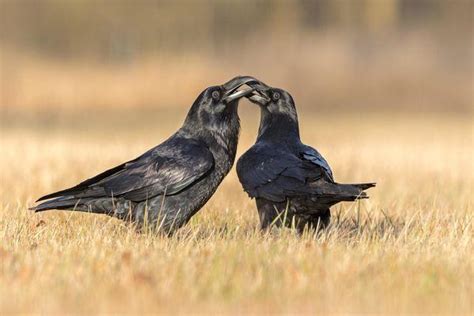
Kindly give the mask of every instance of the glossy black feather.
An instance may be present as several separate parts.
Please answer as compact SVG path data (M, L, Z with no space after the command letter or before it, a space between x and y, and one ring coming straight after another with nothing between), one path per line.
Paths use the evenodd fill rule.
M235 159L240 125L237 113L238 99L244 95L239 92L238 96L227 101L223 99L232 94L249 77L238 77L221 86L211 87L201 93L192 106L181 128L167 140L135 159L103 172L70 188L46 195L39 199L41 203L31 209L38 211L43 211L51 209L72 210L106 214L135 222L141 226L148 223L169 233L182 226L208 201L231 168Z
M40 199L43 200L61 196L74 195L75 198L122 197L137 202L145 200L162 194L169 195L176 194L210 171L214 163L212 154L203 143L190 139L186 139L178 136L171 138L162 144L147 152L138 158L106 171L97 176L85 181L74 187L54 193Z
M342 201L351 201L368 197L363 191L375 185L374 183L352 185L348 184L339 184L334 181L332 170L322 155L315 149L302 143L300 139L298 122L293 98L284 90L265 87L261 93L265 94L267 98L260 98L261 116L261 120L257 142L239 158L237 165L237 171L239 179L244 189L251 198L255 198L262 228L266 228L272 224L287 225L295 224L300 230L307 226L328 225L330 217L329 207ZM272 99L275 91L282 97L277 100ZM284 212L285 221L281 218Z

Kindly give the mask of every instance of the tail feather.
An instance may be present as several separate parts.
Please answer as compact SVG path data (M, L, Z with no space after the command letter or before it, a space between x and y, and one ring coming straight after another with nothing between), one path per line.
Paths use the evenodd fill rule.
M340 194L341 194L341 198L344 198L344 201L353 201L359 199L365 199L369 198L366 192L363 192L366 190L377 185L374 183L362 183L360 184L335 184L338 186Z
M339 201L353 201L359 199L365 199L369 197L364 190L368 189L375 186L375 183L350 184L346 184L332 183L324 181L324 183L316 184L319 191L318 195L323 196L327 199L336 203Z
M366 190L368 189L376 186L376 183L361 183L359 184L349 184L351 185L358 188L362 190Z
M43 202L36 206L29 208L29 209L34 211L37 212L56 209L60 210L73 209L78 206L81 200L73 197L59 197L54 199Z

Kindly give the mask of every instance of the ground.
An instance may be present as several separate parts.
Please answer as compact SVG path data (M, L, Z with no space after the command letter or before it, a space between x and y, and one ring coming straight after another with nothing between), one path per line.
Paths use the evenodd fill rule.
M27 312L135 312L312 313L385 312L466 314L473 313L474 270L472 186L474 182L472 136L472 117L457 114L349 113L322 113L306 108L300 111L303 140L319 149L332 166L336 179L341 182L377 182L379 186L369 191L370 199L355 203L342 204L333 208L333 222L328 229L317 235L310 233L299 236L290 230L277 230L264 234L259 231L257 214L253 203L243 192L233 169L212 199L185 228L171 238L138 232L122 222L105 216L55 211L35 214L27 210L39 196L72 185L103 170L135 157L164 139L178 127L186 110L150 113L142 117L119 113L103 116L90 112L73 115L53 114L40 118L4 116L1 129L0 243L0 313ZM239 155L254 142L259 113L246 103L242 112L243 130L239 150Z

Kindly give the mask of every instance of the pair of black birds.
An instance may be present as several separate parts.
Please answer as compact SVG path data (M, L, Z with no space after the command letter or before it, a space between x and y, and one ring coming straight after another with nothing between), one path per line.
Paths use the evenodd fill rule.
M305 227L311 228L326 227L330 221L330 207L339 202L366 198L365 190L376 185L374 183L352 184L339 184L334 181L331 169L326 161L317 150L302 143L300 139L299 127L294 100L287 91L270 87L253 77L239 76L222 85L207 88L195 100L181 128L167 140L137 158L106 171L71 188L47 195L39 199L40 204L31 209L38 212L52 209L80 211L105 214L136 223L140 227L147 223L152 227L169 234L186 224L195 213L208 201L231 168L235 159L240 128L237 110L239 101L243 96L261 107L261 120L256 143L237 162L237 171L240 182L251 198L255 198L262 228L285 225L295 227L301 232ZM246 84L247 89L239 89Z

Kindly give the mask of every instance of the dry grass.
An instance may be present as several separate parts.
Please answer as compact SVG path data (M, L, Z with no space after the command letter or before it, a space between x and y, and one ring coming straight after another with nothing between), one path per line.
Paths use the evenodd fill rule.
M257 217L253 204L242 192L233 170L220 189L189 225L172 238L137 233L121 222L104 216L58 212L32 214L25 209L39 195L70 185L105 168L135 156L160 141L174 130L182 118L174 117L168 125L160 126L148 122L135 128L109 130L119 122L124 122L124 115L92 128L77 129L78 123L69 128L27 129L12 126L2 128L0 231L0 313L27 312L174 312L276 313L419 312L456 314L473 313L472 299L474 270L472 214L473 156L471 118L458 116L354 115L333 115L317 116L300 110L303 137L305 141L318 147L331 163L339 181L378 181L378 187L370 192L372 198L359 204L344 204L333 209L335 216L332 226L322 234L298 236L287 229L263 235L257 230ZM242 152L253 142L257 119L255 109L243 104L243 136L239 147Z
M307 29L295 7L272 10L265 1L263 11L252 11L250 3L240 5L245 11L223 10L246 19L222 19L218 33L210 28L221 13L200 2L189 16L189 5L175 4L185 15L157 9L149 14L149 1L129 7L125 0L125 11L108 3L57 6L54 2L41 4L35 9L26 3L9 12L7 6L0 55L0 315L11 313L210 313L331 313L420 313L473 314L474 281L473 212L473 61L472 30L468 10L454 1L449 15L420 15L413 27L402 21L396 28L359 24L358 16L366 14L363 7L391 8L376 1L349 4L358 10L346 13L346 1L322 7L314 12L336 22ZM227 81L232 74L249 74L290 91L298 103L304 141L317 147L331 163L337 179L342 182L377 181L370 200L334 207L332 225L320 234L298 236L286 229L263 235L259 230L255 205L243 192L233 170L214 196L188 225L171 238L138 233L122 222L105 216L57 211L34 214L26 210L38 196L70 185L135 156L160 142L179 126L190 103L205 85ZM256 108L244 103L241 108L243 128L239 155L254 142L258 117ZM136 51L126 59L109 59L101 53L108 37ZM67 58L53 49L48 56L39 53L41 47L68 46ZM263 12L271 14L268 23L247 23ZM251 29L234 39L232 29ZM336 18L355 18L348 25ZM199 47L188 41L190 34ZM179 46L168 47L167 40Z

